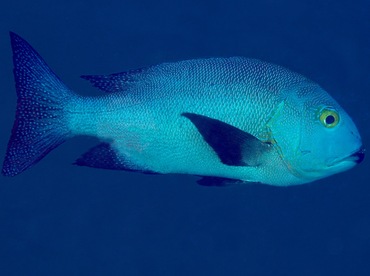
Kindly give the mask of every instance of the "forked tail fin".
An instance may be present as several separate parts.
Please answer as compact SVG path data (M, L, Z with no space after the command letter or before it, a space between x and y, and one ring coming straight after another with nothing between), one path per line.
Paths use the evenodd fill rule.
M18 96L17 103L15 120L3 165L2 174L6 176L15 176L38 162L52 150L65 141L71 135L67 125L65 110L66 103L69 102L74 95L52 71L35 50L23 39L14 33L10 33L11 43L13 53L14 73L17 96Z

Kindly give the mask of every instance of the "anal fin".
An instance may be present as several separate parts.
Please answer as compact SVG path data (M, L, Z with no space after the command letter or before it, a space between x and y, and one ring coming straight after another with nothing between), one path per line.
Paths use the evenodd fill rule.
M86 166L96 168L115 170L120 170L133 171L137 172L154 174L155 172L150 170L146 168L141 167L138 165L133 163L121 156L117 155L116 151L111 147L111 144L103 142L92 148L75 161L74 164L80 166Z

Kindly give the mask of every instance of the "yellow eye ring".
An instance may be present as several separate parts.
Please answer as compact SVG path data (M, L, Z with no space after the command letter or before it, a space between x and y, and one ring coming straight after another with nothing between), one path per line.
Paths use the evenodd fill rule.
M340 119L339 116L338 112L333 109L328 108L324 108L320 110L320 114L319 117L321 124L327 128L332 128L338 125Z

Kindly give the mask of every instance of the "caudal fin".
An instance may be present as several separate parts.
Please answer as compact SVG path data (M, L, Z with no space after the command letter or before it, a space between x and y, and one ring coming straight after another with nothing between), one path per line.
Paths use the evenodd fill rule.
M69 102L73 94L52 71L35 50L23 39L14 33L10 33L11 43L13 52L14 74L17 96L18 96L17 103L15 120L3 165L2 174L6 176L14 176L27 169L39 161L44 157L52 150L65 141L70 135L70 131L66 123L65 110L66 103Z

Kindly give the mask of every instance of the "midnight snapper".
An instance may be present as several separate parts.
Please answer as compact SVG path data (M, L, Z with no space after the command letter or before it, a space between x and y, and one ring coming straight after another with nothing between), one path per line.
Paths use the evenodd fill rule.
M198 182L203 185L223 185L233 183L257 182L279 186L307 183L351 168L364 159L364 151L359 133L351 118L330 95L314 82L285 68L258 60L239 57L199 59L167 63L131 71L109 75L81 76L103 91L104 95L96 97L83 97L68 89L32 47L18 35L10 33L17 95L16 117L3 166L2 173L7 176L15 176L38 162L52 150L70 138L79 135L89 135L99 138L102 142L77 159L76 165L98 168L166 174L171 173L191 174L203 177Z

